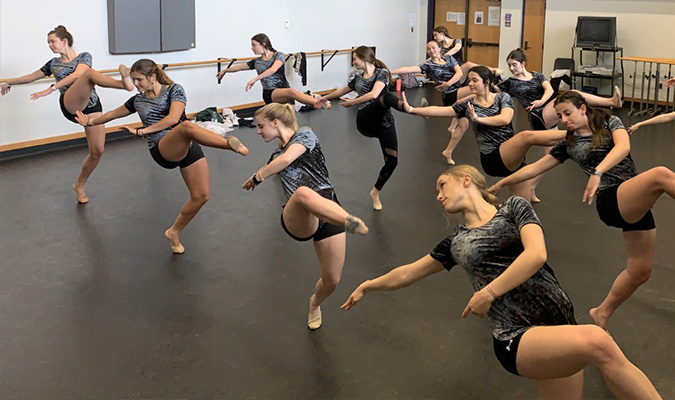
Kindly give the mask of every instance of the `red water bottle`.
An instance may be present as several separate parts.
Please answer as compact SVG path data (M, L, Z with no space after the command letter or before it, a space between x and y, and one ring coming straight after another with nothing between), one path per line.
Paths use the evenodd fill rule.
M399 92L401 91L401 80L402 79L398 78L396 80L396 91Z

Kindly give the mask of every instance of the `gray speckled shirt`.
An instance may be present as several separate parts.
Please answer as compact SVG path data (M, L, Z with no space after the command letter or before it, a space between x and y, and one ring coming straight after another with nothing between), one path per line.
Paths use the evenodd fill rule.
M272 58L266 61L261 58L263 57L251 60L247 63L249 69L255 69L259 76L268 69L269 69L275 61L279 60L282 62L282 66L273 74L260 80L264 90L271 90L279 88L290 88L290 85L287 80L285 74L285 55L281 52L275 52Z
M507 124L502 126L490 126L473 123L473 128L479 148L480 153L485 154L489 154L496 149L507 140L514 136L514 131L511 121ZM481 106L475 103L473 99L469 101L473 104L477 117L491 117L499 115L503 108L513 108L513 103L511 97L506 93L502 92L496 94L492 105L488 107ZM471 119L468 107L468 102L452 105L459 118L464 117Z
M497 212L492 219L482 226L471 228L461 225L456 227L453 233L437 245L429 255L449 270L456 265L462 266L466 271L475 290L480 290L503 273L524 250L520 235L521 228L529 223L542 226L532 207L527 201L519 197L510 197ZM495 300L487 314L489 318L494 337L499 340L509 340L533 326L543 326L575 324L573 305L565 292L560 286L550 266L545 263L537 272L520 285Z
M363 71L360 71L350 76L348 80L347 86L351 89L357 92L360 97L372 91L375 84L377 81L384 83L384 87L377 99L358 104L359 110L376 101L379 101L379 97L388 91L389 81L389 71L384 68L376 68L372 76L368 78L363 78ZM382 127L390 127L394 122L394 117L390 108L385 114L382 121Z
M273 152L268 162L269 163L282 154L293 144L297 143L308 149L284 169L278 173L287 201L297 189L302 186L306 186L318 193L327 198L332 198L332 194L334 190L330 182L328 172L318 139L310 127L303 126L296 131L285 146L279 148Z
M608 153L613 149L614 145L612 134L616 129L626 129L618 116L610 116L604 125L604 129L610 134L605 136L602 144L597 147L593 147L592 142L592 135L580 135L574 134L576 145L570 144L567 140L563 140L557 144L548 153L562 163L567 159L571 159L577 163L589 177L597 165L604 160ZM598 191L600 191L619 184L637 175L637 168L629 153L628 155L615 166L602 175Z
M430 61L426 61L422 64L418 65L424 75L426 75L428 79L432 80L438 84L451 80L455 73L454 67L458 65L457 61L452 56L448 56L443 58L446 62L443 64L437 64ZM445 93L450 93L459 89L461 85L459 81L442 91Z
M174 83L168 86L163 86L159 94L153 98L147 98L145 93L139 93L128 100L124 105L132 113L137 112L145 128L160 121L169 114L171 103L175 101L181 102L186 104L187 100L183 87L179 84ZM177 124L162 131L147 135L148 144L149 148L156 146L160 139L176 126L187 119L184 111L179 121Z
M60 57L53 58L46 63L39 70L44 73L46 77L53 75L57 83L73 73L79 64L84 64L92 68L92 57L90 53L87 52L83 52L78 54L75 58L69 62L64 62L60 60ZM99 98L94 88L91 94L87 107L95 106ZM70 85L59 87L60 94L63 95L70 86Z
M511 77L501 82L497 85L500 90L518 99L524 108L526 108L530 106L532 102L540 100L544 93L543 83L547 80L541 73L532 71L533 78L529 80L522 80ZM543 106L536 109L540 110Z

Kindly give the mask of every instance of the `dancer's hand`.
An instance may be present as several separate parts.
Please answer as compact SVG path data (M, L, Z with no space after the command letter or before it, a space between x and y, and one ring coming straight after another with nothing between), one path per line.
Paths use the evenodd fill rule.
M254 78L246 84L246 86L245 91L248 92L256 82L258 80Z
M224 69L220 71L216 74L217 79L222 79L225 74L226 74L226 70Z
M254 178L255 174L254 174L244 182L244 183L241 187L242 189L247 190L254 190L257 186L258 184L254 182Z
M444 82L436 86L435 87L436 90L440 92L442 92L450 86L449 81L448 82Z
M322 108L324 105L328 100L325 96L320 97L322 98L317 99L317 101L314 105L313 107L316 108Z
M597 175L590 175L582 200L582 202L588 202L589 205L592 205L594 198L601 181L601 177Z
M12 86L10 83L6 82L2 85L2 87L0 92L3 96L10 92Z
M473 106L471 102L467 102L468 109L470 114L471 121L476 122L477 122L478 117Z
M81 125L85 127L89 126L89 117L81 112L80 110L77 110L75 114L75 120Z
M401 92L402 98L402 106L404 110L408 113L411 113L413 108L410 105L407 101L407 99L405 93L406 92Z
M487 191L491 194L495 196L498 196L502 188L502 187L498 181L497 183L496 183L487 189Z
M631 135L640 128L641 124L640 123L636 123L636 124L630 126L627 131L629 135Z
M345 310L349 310L357 304L364 296L368 291L367 286L368 280L357 287L344 304L340 308Z
M490 308L492 303L494 299L490 293L484 288L474 293L467 305L462 314L462 318L466 318L469 313L471 313L481 318L483 318Z
M545 101L542 101L541 99L539 100L533 101L530 106L526 108L527 111L532 112L533 110L542 106L545 104Z
M124 125L125 126L121 126L122 129L135 136L142 137L146 134L142 133L142 128L132 128L128 126Z
M53 91L51 87L42 91L34 93L30 95L31 100L36 100L40 98L48 95L52 93Z
M671 87L675 86L675 77L673 77L669 79L663 84L667 87Z
M342 106L346 108L348 108L354 105L353 100L344 100L339 104Z

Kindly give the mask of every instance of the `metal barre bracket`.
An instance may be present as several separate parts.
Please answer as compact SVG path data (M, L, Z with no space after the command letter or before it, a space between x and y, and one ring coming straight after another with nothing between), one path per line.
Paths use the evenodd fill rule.
M323 73L324 69L324 68L332 59L338 52L340 50L335 50L332 55L328 58L328 60L324 62L324 54L323 52L327 50L322 50L321 57L321 70Z
M226 68L226 69L232 66L233 63L236 62L237 59L236 58L232 58L230 62ZM221 62L217 63L217 71L220 72L221 70ZM220 77L217 81L218 84L221 84L222 77L221 79ZM218 57L217 59L219 60L223 60L227 58Z

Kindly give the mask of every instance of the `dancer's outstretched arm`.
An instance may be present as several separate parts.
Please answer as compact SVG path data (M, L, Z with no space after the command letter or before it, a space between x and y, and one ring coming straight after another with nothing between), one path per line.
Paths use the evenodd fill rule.
M532 164L527 165L516 172L502 179L488 189L488 192L496 196L498 195L502 188L515 184L520 183L540 175L553 168L560 165L560 161L551 155L547 154Z
M83 114L80 110L76 111L76 115L75 120L81 125L85 127L105 124L110 121L121 118L125 117L132 114L124 105L122 105L98 117L93 118L89 118L88 115Z
M439 106L419 107L413 107L408 104L405 93L404 91L402 94L403 109L407 112L414 115L425 117L457 117L457 114L454 109L450 106L446 107Z
M51 85L47 89L34 93L30 95L32 100L36 100L37 99L48 95L60 88L67 86L71 84L78 78L91 68L83 63L79 63L74 72L61 80Z
M352 91L352 90L348 85L344 87L336 90L332 92L321 97L320 101L324 101L333 99L338 98Z
M399 267L382 276L372 280L367 280L357 287L347 300L340 308L348 310L354 306L362 299L364 295L370 291L391 291L406 287L426 277L444 270L443 264L433 259L429 254L410 264Z
M5 95L10 92L12 86L14 85L30 83L43 78L46 76L41 70L37 70L33 72L33 73L9 80L7 80L2 86L1 92L0 90L1 95Z
M650 125L654 125L666 123L675 120L675 112L670 112L672 113L664 114L633 124L628 130L628 134L632 134L636 131L641 127Z
M363 95L351 100L344 100L340 105L347 108L357 104L359 104L377 99L380 95L382 91L385 87L385 83L380 81L375 82L371 91Z
M625 129L617 129L612 132L614 147L609 151L605 157L594 169L601 174L606 172L621 162L630 152L630 141L628 133ZM590 206L600 184L601 176L594 174L590 176L590 177L582 198L582 202L587 202Z
M257 81L270 76L277 72L279 68L283 67L283 62L277 58L269 68L249 81L246 86L246 91L248 91Z
M420 73L422 72L419 66L406 66L408 67L403 67L389 71L392 75L397 74L397 75L409 73Z
M259 184L269 177L283 170L304 153L307 151L307 148L301 144L297 143L292 143L285 152L267 164L262 167L243 184L242 188L246 190L253 190Z
M236 72L245 70L249 70L251 69L246 62L242 64L240 64L227 68L226 68L217 73L216 78L221 79L226 73L231 72Z

